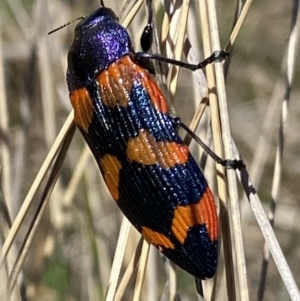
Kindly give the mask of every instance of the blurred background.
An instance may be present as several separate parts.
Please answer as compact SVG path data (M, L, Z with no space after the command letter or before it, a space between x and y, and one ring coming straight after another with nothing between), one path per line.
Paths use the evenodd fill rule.
M9 226L8 212L13 222L32 183L71 109L65 77L67 66L67 53L73 39L73 30L76 25L72 24L49 36L48 32L82 15L88 15L100 6L97 0L50 1L42 0L1 0L0 7L0 117L1 126L0 137L2 175L1 220L1 245L6 237ZM275 232L298 286L300 285L300 225L298 221L300 214L300 136L298 130L300 122L300 65L297 57L294 63L295 75L290 92L286 94L286 66L289 37L296 1L267 0L259 2L254 2L232 51L226 81L228 104L232 134L267 213L270 207L274 168L283 99L288 96L287 108L288 116L285 131L281 180L275 218ZM76 131L52 194L22 268L22 272L17 284L17 289L26 292L27 300L104 300L123 215L108 194L97 167L78 131ZM240 202L250 300L257 300L263 254L264 240L247 200L240 188ZM175 111L188 125L202 96L191 72L181 69L175 97ZM151 248L142 300L164 300L166 276L165 260L155 249ZM233 26L236 2L231 0L221 0L216 2L221 45L225 47ZM276 267L271 258L267 273L264 300L290 300ZM197 1L191 1L188 34L199 61L203 59L200 26ZM45 183L43 183L34 199L28 215L21 226L10 254L14 258L19 251L29 226L39 205ZM196 300L194 278L178 268L178 300ZM129 28L136 49L140 51L139 40L143 28L146 24L146 11L143 5ZM140 237L135 230L131 228L121 272L126 268ZM119 15L124 1L111 0L104 3ZM159 34L164 12L159 1L155 1L157 11L156 18ZM215 174L213 163L205 172L211 187L215 188ZM225 285L220 279L215 300L226 300ZM135 277L132 278L122 300L132 300ZM201 137L209 122L209 114L206 113L197 132ZM221 280L223 260L221 255L219 276Z

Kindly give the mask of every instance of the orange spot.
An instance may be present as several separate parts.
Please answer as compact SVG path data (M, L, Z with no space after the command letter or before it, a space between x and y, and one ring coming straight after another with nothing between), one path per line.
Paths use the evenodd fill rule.
M171 229L175 236L181 244L183 244L188 234L188 230L192 227L200 224L204 224L208 231L209 236L212 241L218 238L218 229L216 209L214 202L213 196L208 186L199 202L195 204L183 206L177 206L174 212L174 216L172 220L172 224Z
M116 62L111 64L108 69L103 71L98 75L97 80L99 84L99 88L101 100L105 105L113 107L118 106L127 107L130 100L130 93L132 86L133 81L135 80L134 75L132 75L133 71L132 67L128 66L124 66L120 60Z
M79 89L72 91L69 95L70 100L72 105L74 109L74 117L76 124L86 132L88 132L89 125L91 124L93 115L93 106L92 101L88 92L86 88L79 88Z
M108 154L101 158L100 157L100 162L99 162L104 179L105 182L114 200L118 200L119 198L119 192L118 188L119 182L119 173L121 168L121 164L117 158Z
M187 162L189 154L187 146L178 144L174 142L157 142L154 138L148 131L144 130L140 130L138 136L129 140L127 146L127 156L131 161L135 161L141 164L150 165L159 164L165 169L173 167L177 164L183 164Z
M174 249L174 245L170 240L169 238L162 234L154 231L149 228L145 227L142 227L142 232L141 232L144 238L150 243L157 247L162 247L167 248Z
M146 69L143 68L134 63L129 56L125 56L116 62L111 64L108 68L100 73L97 78L99 85L99 89L102 102L107 105L113 107L118 105L119 106L127 107L129 100L129 96L134 82L139 82L145 89L149 95L153 106L158 111L165 113L169 112L167 102L159 87Z
M143 85L148 93L150 97L151 101L153 105L156 110L163 113L167 113L168 111L168 105L166 100L160 89L157 84L154 80L149 74L145 74L143 78Z
M137 73L138 74L142 83L143 86L149 95L152 103L155 109L160 112L165 113L169 112L168 111L168 105L166 100L160 89L155 81L152 77L148 72L147 70L137 65L133 62L129 56L124 56L120 61L120 63L125 64L123 65L130 66L135 72L135 77Z

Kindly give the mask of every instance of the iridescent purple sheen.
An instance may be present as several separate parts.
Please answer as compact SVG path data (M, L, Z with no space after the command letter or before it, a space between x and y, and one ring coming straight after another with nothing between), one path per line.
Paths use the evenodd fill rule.
M75 29L74 34L75 38L69 51L68 56L68 62L67 79L69 91L71 91L86 86L92 82L100 72L108 67L112 63L133 51L131 40L125 28L120 25L116 16L113 11L107 8L100 8L78 24Z

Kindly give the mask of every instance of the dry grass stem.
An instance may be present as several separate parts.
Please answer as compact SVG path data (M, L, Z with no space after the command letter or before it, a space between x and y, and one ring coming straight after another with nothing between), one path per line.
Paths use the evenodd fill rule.
M32 202L34 197L44 178L51 165L64 141L67 134L74 125L73 116L73 110L69 115L65 123L57 137L52 147L44 161L25 199L15 219L1 251L1 263L5 258L10 248L16 235L22 224Z
M91 152L88 146L86 144L82 151L75 168L71 178L68 186L65 190L64 194L62 198L62 206L66 208L71 206L72 201L73 202L77 189L78 188L84 172L86 168L88 161L91 157Z
M121 24L126 28L127 28L134 18L137 13L140 9L143 3L143 0L139 0L138 2L137 0L130 10L126 16L125 16L123 21L121 21Z
M134 291L133 297L133 301L140 301L141 299L144 282L146 273L146 270L149 253L150 248L150 244L145 240L143 242L139 264L136 281Z
M180 25L177 30L175 29L174 28L174 32L176 32L176 40L173 40L174 42L175 47L172 52L173 52L173 58L176 60L181 60L181 56L183 52L183 45L187 27L187 22L189 10L189 5L190 1L188 0L187 1L183 1L183 3L180 9L180 16L179 21L178 23L172 22L171 24L171 28L173 23L175 25ZM172 99L174 99L175 94L176 92L178 81L179 71L179 67L177 66L173 66L171 65L169 69L169 75L168 75L170 79L169 84L169 92Z
M231 217L232 233L236 264L237 276L239 287L236 293L239 293L240 300L249 300L249 296L247 280L247 275L245 259L243 239L238 200L237 186L235 174L233 170L227 170L227 181L229 197L229 202ZM231 135L228 112L223 69L222 67L222 63L215 63L216 79L216 85L218 93L219 115L211 115L214 116L220 116L220 123L222 134L222 141L224 148L224 156L228 159L233 158L231 147ZM207 7L211 38L211 43L212 51L220 49L219 35L215 7L213 2L209 1L207 3Z
M121 226L118 241L116 248L114 259L112 266L109 282L107 291L105 299L105 301L113 301L117 289L118 281L122 264L123 259L129 232L130 227L130 223L128 221L124 216L123 219L122 224Z
M49 198L59 175L60 170L73 137L75 130L75 125L76 124L72 123L62 142L62 144L56 159L53 165L53 168L50 173L49 177L47 181L40 200L38 209L35 214L32 220L28 231L22 244L16 261L10 275L8 285L11 294L13 290L20 272L22 268L23 264L33 240L44 212L48 203Z
M232 31L226 46L225 46L224 50L228 52L230 52L235 43L236 40L238 35L240 32L251 7L253 0L247 0L243 6L240 14L238 17L238 19Z
M130 280L134 273L139 262L143 244L143 238L140 238L140 239L136 248L129 263L123 276L118 286L118 288L116 292L114 301L118 301L122 300L122 298L125 292Z
M300 22L299 1L295 0L293 14L291 30L287 53L287 64L285 76L285 81L286 85L285 89L284 98L282 102L281 116L278 137L278 146L277 146L272 186L270 207L268 215L268 218L272 227L274 226L275 213L278 201L283 167L283 160L284 142L286 134L286 128L288 116L288 111L290 99L290 93L295 71L296 55L298 48L298 43ZM270 252L265 242L262 264L260 283L258 291L258 300L261 301L263 300L266 282L268 264L269 262Z
M4 193L9 211L10 215L13 212L12 203L11 174L11 154L8 136L9 134L9 119L8 106L6 94L5 78L4 65L3 46L2 33L2 23L0 20L0 128L1 132L0 133L3 137L3 141L0 146L0 169L1 169L3 193Z
M243 168L242 172L236 171L239 177L245 191L249 199L250 204L253 212L261 230L276 265L289 294L292 301L300 300L300 294L290 269L287 263L284 255L278 242L271 225L264 211L259 198L255 191L254 187L250 179L248 172Z

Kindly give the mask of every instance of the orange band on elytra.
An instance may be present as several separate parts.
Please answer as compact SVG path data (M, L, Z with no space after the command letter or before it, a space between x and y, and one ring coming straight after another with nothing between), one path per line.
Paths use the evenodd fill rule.
M145 227L142 227L142 231L141 232L144 238L150 243L157 247L161 246L162 247L172 249L174 249L174 245L170 240L169 238L162 234L154 231L149 228Z
M191 227L202 224L206 226L211 242L218 238L218 224L216 212L216 208L214 202L213 197L208 186L200 201L196 204L181 206L180 205L175 209L171 227L173 233L180 243L183 244L188 235L188 231Z
M91 98L86 88L83 87L78 89L71 92L70 91L69 97L72 105L74 109L74 119L76 124L86 132L88 132L89 125L91 124L93 116L93 106Z
M135 161L141 164L147 165L151 165L158 164L165 169L173 167L177 164L184 164L188 161L189 153L187 146L179 144L175 142L157 142L153 136L149 132L145 130L140 130L138 136L129 140L127 146L127 156L131 161Z

